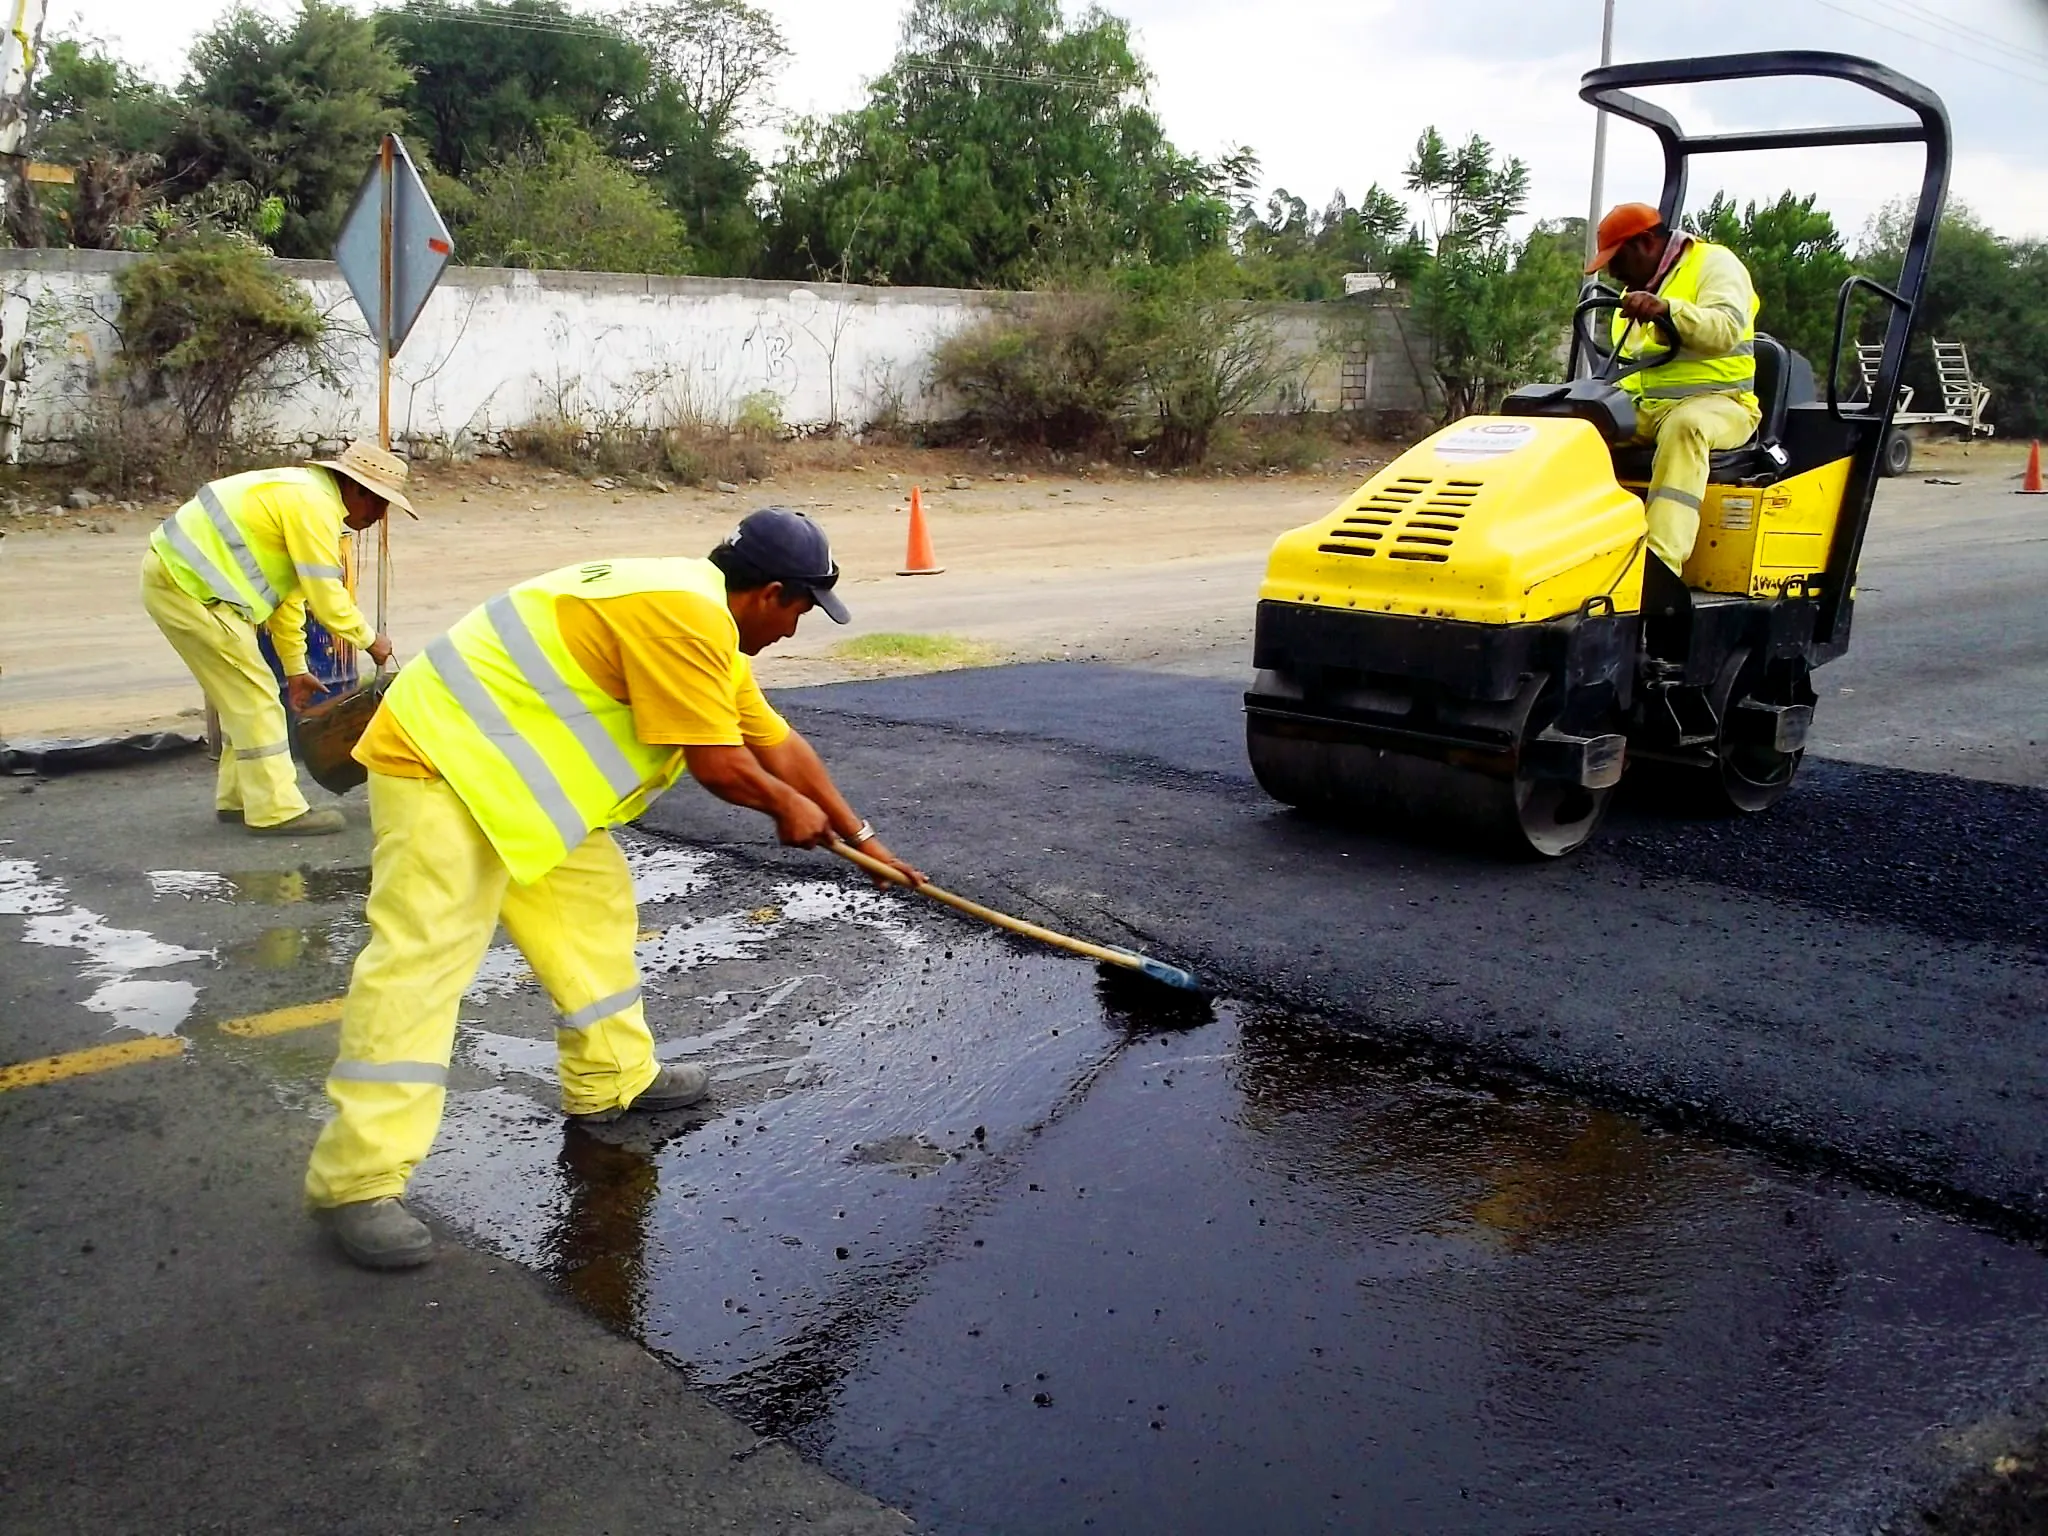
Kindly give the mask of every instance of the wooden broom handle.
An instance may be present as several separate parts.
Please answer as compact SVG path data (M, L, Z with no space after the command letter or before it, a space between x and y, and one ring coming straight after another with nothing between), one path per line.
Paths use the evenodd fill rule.
M1142 957L1132 952L1095 944L1003 913L928 883L915 886L898 870L834 837L826 846L835 853L878 878L913 889L922 894L991 925L1103 962L1130 968L1142 968Z

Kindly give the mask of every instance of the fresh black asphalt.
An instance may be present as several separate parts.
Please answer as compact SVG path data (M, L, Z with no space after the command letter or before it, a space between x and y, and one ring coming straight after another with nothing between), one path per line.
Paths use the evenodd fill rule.
M1537 866L1316 823L1265 798L1249 778L1237 683L1087 665L1049 664L845 685L784 695L792 716L849 782L875 786L862 809L939 882L1186 963L1225 987L1347 1020L1359 1028L1684 1122L1772 1152L1847 1170L1876 1187L1911 1192L2031 1238L2048 1235L2048 1064L2040 1029L2048 1010L2046 793L1990 783L1815 759L1789 797L1765 816L1736 822L1676 820L1625 802L1580 858ZM648 824L702 835L737 825L698 796L669 796Z

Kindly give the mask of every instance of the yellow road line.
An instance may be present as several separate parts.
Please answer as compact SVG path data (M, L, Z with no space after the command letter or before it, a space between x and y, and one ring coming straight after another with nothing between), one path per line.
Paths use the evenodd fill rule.
M62 1080L145 1061L179 1055L186 1049L187 1041L176 1036L152 1036L72 1052L0 1067L0 1092Z
M337 1021L341 1016L343 999L336 998L317 1002L290 1006L261 1014L226 1021L217 1026L222 1032L247 1038L259 1038L299 1030Z

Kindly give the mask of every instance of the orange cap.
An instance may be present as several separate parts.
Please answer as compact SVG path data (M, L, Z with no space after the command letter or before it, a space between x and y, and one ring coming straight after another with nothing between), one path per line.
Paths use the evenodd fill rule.
M1640 202L1618 204L1602 218L1597 230L1597 254L1585 269L1588 274L1599 272L1607 266L1622 245L1635 236L1648 232L1663 222L1663 217L1657 208Z

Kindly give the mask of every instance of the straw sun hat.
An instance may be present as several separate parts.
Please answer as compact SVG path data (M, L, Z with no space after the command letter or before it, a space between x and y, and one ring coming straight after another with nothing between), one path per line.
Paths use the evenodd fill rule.
M367 440L358 439L350 442L337 458L311 460L312 465L326 468L348 477L417 520L418 515L405 493L410 471L405 460Z

